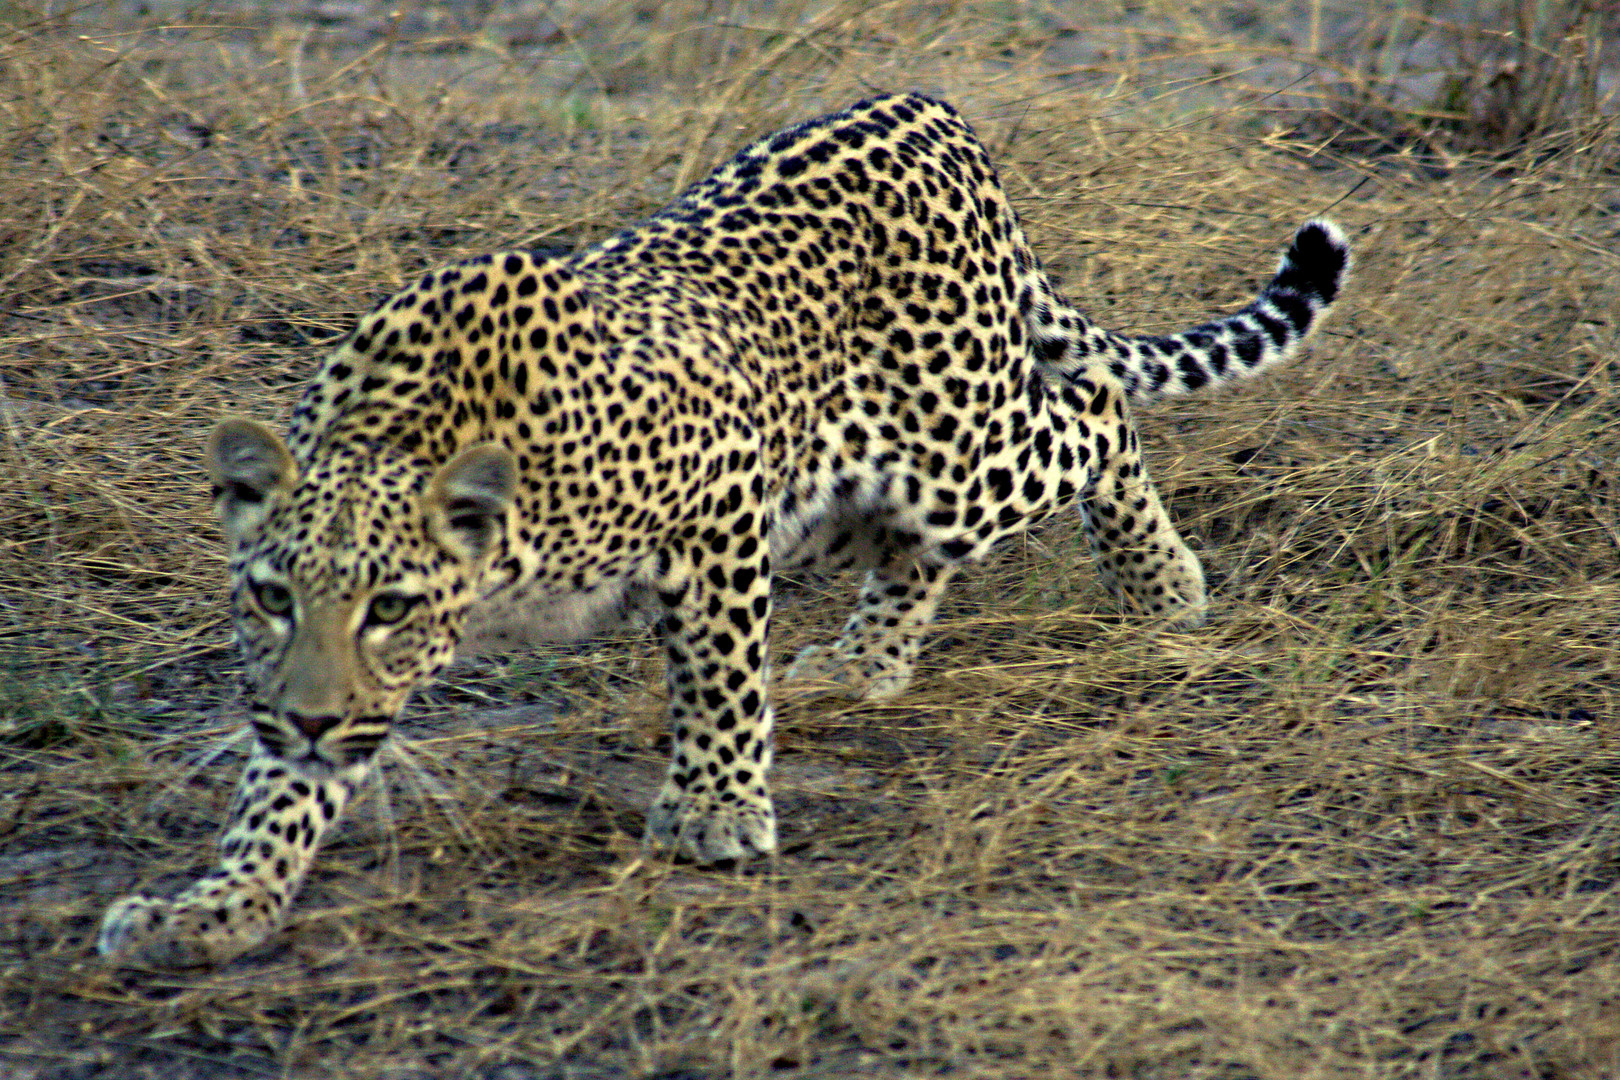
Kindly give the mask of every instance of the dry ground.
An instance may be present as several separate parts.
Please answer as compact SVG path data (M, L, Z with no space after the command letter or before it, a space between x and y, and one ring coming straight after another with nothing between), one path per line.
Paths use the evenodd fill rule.
M266 7L0 5L0 1077L923 1077L1600 1077L1620 1074L1620 572L1619 178L1609 93L1617 28L1601 3L1305 4L732 4L389 8L332 0L278 18ZM1298 220L1329 210L1355 232L1359 263L1343 309L1305 360L1238 393L1177 403L1142 417L1153 465L1178 519L1206 556L1219 606L1209 629L1172 635L1112 616L1071 527L1048 528L963 581L913 693L891 706L794 703L781 716L782 856L735 873L644 862L634 839L662 758L655 652L637 638L472 664L412 709L391 793L327 851L288 926L266 949L220 970L171 975L109 970L90 951L102 907L135 884L172 887L205 867L238 761L221 743L241 724L222 602L222 556L197 463L205 429L225 411L283 419L326 340L424 266L500 246L586 245L648 212L746 138L879 88L922 88L957 100L994 150L1037 243L1071 296L1111 326L1176 328L1247 297ZM850 583L810 580L784 597L779 654L837 626Z

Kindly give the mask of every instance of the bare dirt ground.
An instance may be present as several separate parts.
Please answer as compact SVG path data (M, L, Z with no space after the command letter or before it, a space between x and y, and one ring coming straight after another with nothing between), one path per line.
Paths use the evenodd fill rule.
M1620 162L1611 95L1620 29L1603 3L978 4L381 5L336 0L306 5L0 5L0 1077L696 1078L701 1077L1594 1078L1620 1075L1620 370ZM1208 629L1172 635L1112 614L1073 527L1049 527L962 580L912 693L882 707L802 700L783 708L776 786L784 834L780 857L732 872L644 859L636 838L662 762L657 652L638 637L470 663L411 708L385 791L325 853L288 926L264 949L218 970L163 974L107 968L91 948L103 907L134 886L173 888L205 869L241 756L220 539L208 512L199 446L221 413L283 419L327 340L422 268L498 247L586 245L647 214L750 137L879 90L909 87L955 100L990 144L1038 247L1071 296L1108 326L1159 331L1244 302L1300 220L1329 211L1353 232L1359 258L1349 296L1308 357L1241 392L1174 403L1141 417L1152 466L1182 528L1205 555L1217 604ZM807 580L782 598L777 656L832 633L852 595L849 581Z

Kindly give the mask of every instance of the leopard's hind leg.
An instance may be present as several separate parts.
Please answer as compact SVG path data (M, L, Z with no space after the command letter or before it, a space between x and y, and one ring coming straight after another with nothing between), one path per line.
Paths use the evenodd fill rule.
M890 554L868 572L853 611L835 642L828 646L809 646L798 653L785 675L785 680L839 684L851 698L878 701L900 696L910 685L921 646L945 588L956 569L953 564L929 561L907 551Z
M1149 477L1123 389L1110 375L1075 376L1059 393L1070 408L1082 411L1089 421L1080 427L1091 475L1079 491L1078 503L1101 580L1125 608L1186 628L1203 624L1208 607L1202 564L1177 531Z

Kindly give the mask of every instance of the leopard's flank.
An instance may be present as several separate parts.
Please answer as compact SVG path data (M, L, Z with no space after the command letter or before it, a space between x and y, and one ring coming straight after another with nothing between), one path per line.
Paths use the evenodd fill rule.
M1101 330L1059 296L1035 256L980 141L951 107L919 96L884 96L755 142L652 219L573 256L497 253L438 270L380 305L327 357L296 409L286 439L256 421L225 420L205 450L230 555L234 611L257 742L221 841L219 866L174 898L125 897L106 914L99 946L119 959L170 966L223 960L259 943L277 927L322 841L364 779L408 694L446 668L458 650L581 637L639 607L655 618L667 656L672 762L646 822L649 840L703 862L772 852L777 828L767 782L773 746L769 638L772 574L797 567L865 569L857 605L834 643L799 654L785 677L833 681L858 698L888 698L906 690L925 632L949 578L1005 537L1069 509L1084 521L1104 581L1129 609L1182 625L1200 623L1207 605L1201 565L1172 525L1146 473L1129 407L1250 377L1293 355L1339 294L1350 260L1344 235L1326 220L1300 227L1270 284L1243 310L1179 334L1136 338Z

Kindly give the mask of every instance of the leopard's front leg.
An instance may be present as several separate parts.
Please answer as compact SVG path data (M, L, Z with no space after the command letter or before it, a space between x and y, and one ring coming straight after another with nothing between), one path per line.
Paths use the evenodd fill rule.
M668 663L669 717L674 746L666 781L648 816L647 839L701 862L744 858L776 850L775 816L766 780L773 754L772 709L767 694L770 567L762 515L757 510L757 491L735 518L709 527L678 552L668 552L657 591L665 610L661 628Z
M370 766L353 765L338 773L301 769L269 754L257 744L243 776L220 842L220 865L169 900L136 893L116 901L104 916L98 941L99 952L118 962L171 968L220 963L260 944L277 928L305 876L323 837L336 823Z

